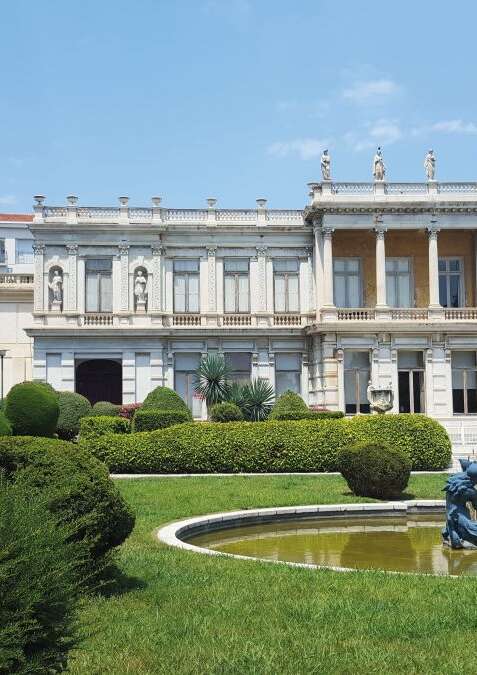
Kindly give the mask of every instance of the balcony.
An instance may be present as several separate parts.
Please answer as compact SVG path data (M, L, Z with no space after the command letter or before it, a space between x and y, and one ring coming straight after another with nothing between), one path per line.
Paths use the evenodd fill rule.
M0 274L0 291L4 294L14 294L14 296L19 294L26 295L33 294L34 282L34 278L32 274L7 273L3 274Z
M358 322L381 321L404 322L453 321L460 322L477 321L477 307L457 308L438 308L434 309L424 308L381 308L378 310L375 308L344 308L338 307L333 310L327 309L322 312L321 320L323 323L332 322Z

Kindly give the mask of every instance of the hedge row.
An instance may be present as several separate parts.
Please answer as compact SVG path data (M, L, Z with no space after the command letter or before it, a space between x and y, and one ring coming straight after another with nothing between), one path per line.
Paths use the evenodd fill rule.
M358 416L351 419L333 419L254 423L243 422L187 424L152 432L145 432L128 435L109 434L84 440L85 446L114 472L150 473L217 472L238 472L339 471L338 454L344 447L360 442L383 443L402 450L410 460L413 469L432 470L444 469L450 464L451 446L446 431L435 421L422 415L402 415Z
M123 434L130 432L130 423L128 419L117 416L98 415L85 417L80 420L80 440L96 438L108 433Z
M175 425L181 424L192 421L192 419L190 411L177 409L163 410L150 408L137 410L134 415L131 430L132 432L149 431L166 428Z

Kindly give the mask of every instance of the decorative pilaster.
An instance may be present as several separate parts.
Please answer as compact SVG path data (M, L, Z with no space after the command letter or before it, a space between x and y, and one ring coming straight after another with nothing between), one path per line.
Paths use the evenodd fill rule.
M162 262L162 257L164 253L164 248L159 244L151 244L152 260L152 287L149 296L150 311L157 312L161 312L162 302L161 296L162 292L161 284Z
M217 244L207 246L208 264L208 312L212 313L216 313L217 309L217 300L216 267L216 258Z
M118 247L120 262L120 311L127 313L129 309L129 245L125 242L121 242ZM113 292L114 294L114 287Z
M334 229L328 226L322 227L323 247L323 281L324 293L321 317L322 319L333 320L337 318L336 308L334 304L333 289L333 263L332 240Z
M428 255L429 277L429 314L430 318L441 318L443 313L443 309L440 304L439 299L439 282L438 259L438 235L439 229L437 226L437 221L432 220L427 229L428 233L429 251Z
M66 299L66 310L73 312L77 311L77 265L78 243L68 243L66 246L68 257L68 291Z
M320 310L324 303L323 272L323 240L321 226L321 219L314 219L313 223L314 243L314 257L315 265L314 269L315 283L315 303L316 317L317 323L320 319Z
M387 311L386 276L385 247L385 237L386 229L383 224L381 219L378 215L375 219L376 251L376 311Z
M45 310L44 303L44 261L45 245L41 242L33 243L34 259L34 312L41 312Z
M256 245L257 257L258 279L257 313L266 313L267 309L266 277L267 245Z

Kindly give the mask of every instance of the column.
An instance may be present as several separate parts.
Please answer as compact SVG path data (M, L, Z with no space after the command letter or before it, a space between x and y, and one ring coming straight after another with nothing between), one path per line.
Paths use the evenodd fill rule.
M323 247L323 302L321 316L322 319L332 320L336 319L337 314L333 296L333 263L332 240L334 229L330 227L322 227Z
M41 312L45 311L44 302L44 260L45 246L42 242L33 244L34 258L34 312Z
M72 312L78 312L77 303L77 264L78 244L74 243L66 244L66 248L68 256L68 291L66 301L66 310Z
M431 221L428 231L429 251L428 255L429 267L429 306L430 314L437 315L442 313L442 308L439 301L439 283L438 260L438 234L439 230L436 225L436 221Z
M215 313L217 310L217 300L216 277L216 257L217 245L207 245L208 265L208 312Z
M267 272L266 268L267 264L267 246L263 245L256 246L257 254L257 280L258 282L256 303L257 313L257 321L258 325L268 325L267 308L267 285L266 280Z
M316 320L320 321L320 310L324 303L323 298L323 240L321 226L321 219L317 219L313 221L314 243L314 260L315 264L314 268L315 284L315 298Z
M385 242L385 235L386 229L379 218L376 218L376 225L375 229L376 239L376 308L378 310L387 309L386 283Z
M150 293L149 302L150 312L160 312L162 307L162 287L161 280L162 268L161 270L162 257L164 250L160 244L151 244L152 260L152 287Z
M120 259L120 311L127 313L129 309L129 244L123 242L118 246ZM114 287L113 292L114 294Z

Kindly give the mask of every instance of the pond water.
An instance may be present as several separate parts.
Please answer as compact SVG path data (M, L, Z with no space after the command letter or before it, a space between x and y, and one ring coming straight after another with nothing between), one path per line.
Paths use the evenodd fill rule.
M462 575L477 575L477 551L453 551L442 545L441 532L444 515L409 515L405 517L352 517L344 519L307 519L287 520L235 527L198 534L187 538L188 543L222 552L258 558L338 567L424 573Z

